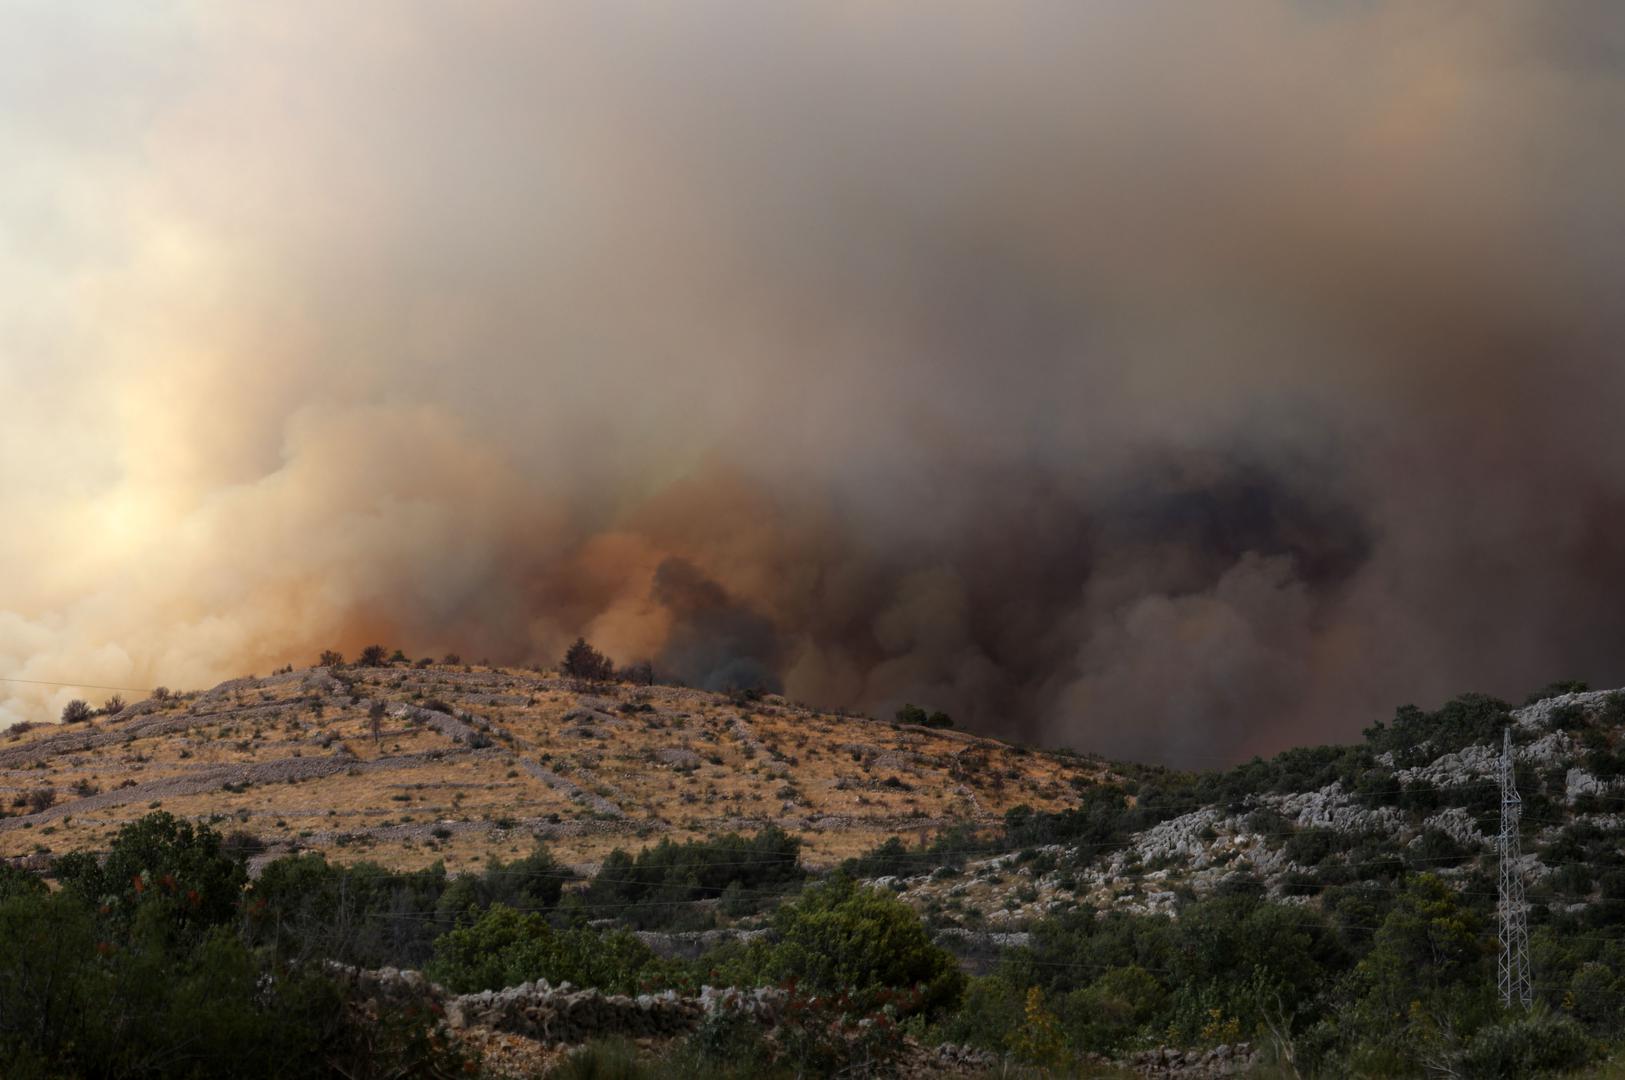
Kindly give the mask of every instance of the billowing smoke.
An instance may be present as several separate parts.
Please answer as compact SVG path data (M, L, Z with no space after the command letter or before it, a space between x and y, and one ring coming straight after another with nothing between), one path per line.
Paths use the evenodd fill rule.
M124 686L192 686L382 639L412 652L551 662L580 633L623 662L645 659L698 685L767 684L808 702L888 713L905 700L949 711L964 725L1032 740L1196 765L1353 733L1397 705L1474 689L1513 695L1560 676L1625 683L1625 273L1625 24L1607 3L1388 2L767 4L385 3L83 7L18 0L0 18L0 676ZM80 689L0 683L0 722L51 715Z

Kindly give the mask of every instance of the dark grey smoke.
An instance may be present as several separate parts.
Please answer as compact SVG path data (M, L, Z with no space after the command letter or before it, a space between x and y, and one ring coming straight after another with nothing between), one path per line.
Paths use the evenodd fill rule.
M656 670L670 673L688 684L715 691L752 690L777 691L782 688L776 672L780 659L775 628L770 620L730 598L722 587L705 577L692 563L680 558L668 558L655 571L650 598L671 612L674 622L656 665Z
M414 651L551 661L580 633L625 662L652 657L697 684L771 684L800 699L887 714L905 700L947 710L966 726L1111 753L1198 764L1354 733L1407 700L1426 705L1467 688L1514 696L1557 677L1625 684L1625 305L1625 24L1610 3L1482 1L1164 5L1037 0L834 6L698 0L676 6L295 2L273 5L18 6L0 40L0 156L0 309L0 671L43 680L188 687L384 638ZM75 689L0 687L0 720L54 716Z

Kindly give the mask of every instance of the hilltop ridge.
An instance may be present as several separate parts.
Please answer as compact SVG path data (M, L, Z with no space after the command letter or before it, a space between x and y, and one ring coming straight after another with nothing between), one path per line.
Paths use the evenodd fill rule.
M14 858L99 847L118 826L156 808L248 834L268 853L316 849L344 862L363 858L401 869L442 861L452 870L525 851L541 838L563 859L590 866L612 848L777 826L804 838L804 857L815 864L850 856L890 836L932 837L953 824L993 825L1018 804L1055 811L1079 804L1080 792L1111 775L1100 760L1023 748L971 734L823 712L773 696L730 696L674 686L578 681L521 669L421 665L327 666L231 680L204 692L157 696L81 722L0 732L0 782L9 815L0 818L0 854Z

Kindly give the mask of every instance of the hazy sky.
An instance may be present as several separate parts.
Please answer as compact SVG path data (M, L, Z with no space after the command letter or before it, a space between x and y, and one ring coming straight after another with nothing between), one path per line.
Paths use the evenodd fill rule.
M969 726L1055 744L1196 765L1357 732L1398 705L1475 689L1513 696L1560 676L1625 684L1625 19L1611 2L896 3L87 3L0 1L0 676L135 686L195 686L379 639L413 652L551 662L576 634L704 685L763 680L809 702L889 713L905 700L947 709ZM0 722L52 715L78 690L0 683Z

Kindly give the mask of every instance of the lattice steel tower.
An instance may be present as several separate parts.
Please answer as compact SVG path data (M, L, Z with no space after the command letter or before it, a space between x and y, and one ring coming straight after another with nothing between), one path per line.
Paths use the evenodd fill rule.
M1521 868L1519 829L1521 814L1521 800L1516 789L1510 727L1504 730L1503 751L1500 762L1501 817L1498 843L1499 865L1499 897L1498 906L1499 938L1498 987L1504 1005L1511 1006L1515 1001L1527 1008L1532 1002L1532 989L1529 972L1527 910Z

